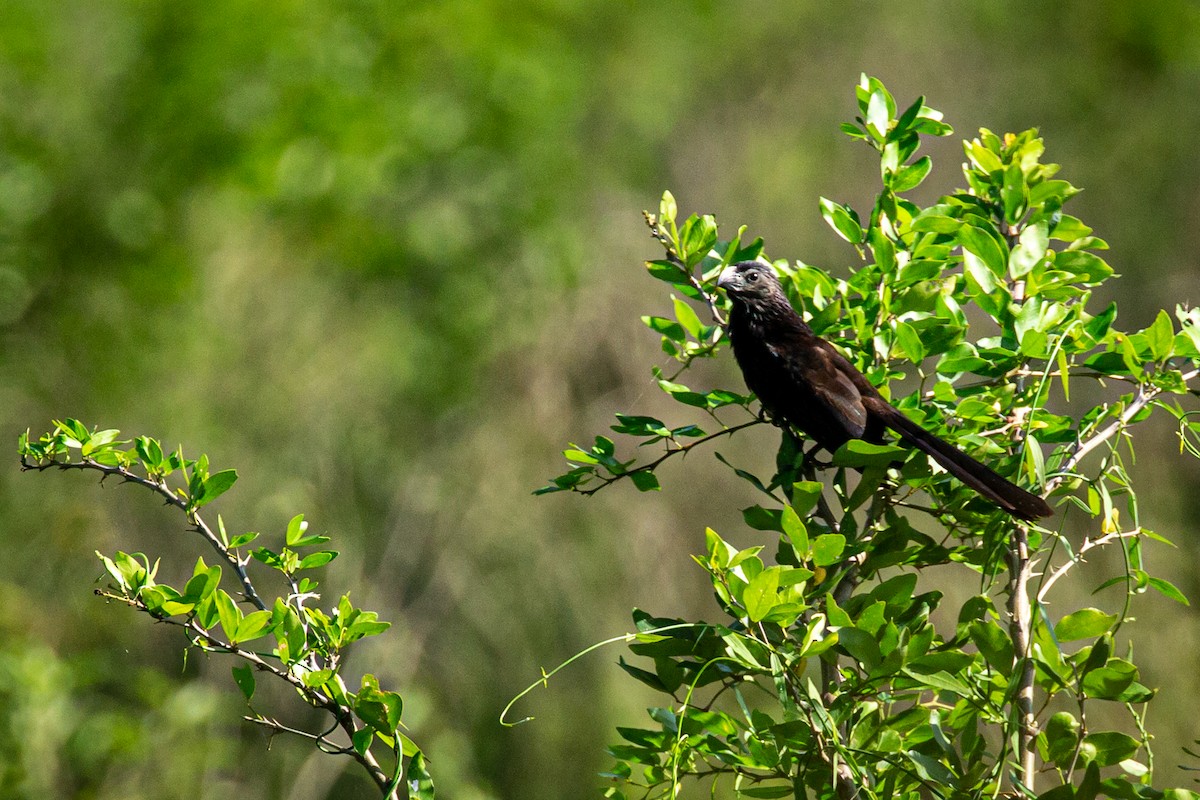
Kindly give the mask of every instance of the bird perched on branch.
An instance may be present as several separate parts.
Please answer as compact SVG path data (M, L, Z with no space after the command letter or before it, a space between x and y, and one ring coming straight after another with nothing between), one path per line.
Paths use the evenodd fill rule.
M747 384L775 419L784 421L807 434L831 454L852 438L882 444L884 429L890 429L905 442L927 454L951 474L1014 517L1029 521L1053 515L1044 499L1012 483L961 450L917 425L885 400L858 369L825 340L817 336L790 305L774 272L767 264L749 261L731 265L720 274L717 285L726 291L732 305L728 330L735 356Z

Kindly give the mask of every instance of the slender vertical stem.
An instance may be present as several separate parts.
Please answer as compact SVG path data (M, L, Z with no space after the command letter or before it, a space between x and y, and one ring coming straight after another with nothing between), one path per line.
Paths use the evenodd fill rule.
M1031 655L1031 641L1033 620L1029 589L1032 571L1029 555L1028 532L1024 526L1017 525L1009 554L1010 580L1010 635L1013 642L1019 677L1014 709L1018 724L1017 755L1021 770L1020 781L1029 790L1034 791L1035 769L1035 752L1033 746L1036 729L1033 707L1033 697L1035 670Z

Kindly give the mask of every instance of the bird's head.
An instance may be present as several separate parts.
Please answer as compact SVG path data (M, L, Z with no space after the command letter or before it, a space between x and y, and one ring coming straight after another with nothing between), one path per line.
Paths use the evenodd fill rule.
M752 301L775 295L782 296L782 289L778 279L770 266L760 261L744 261L730 266L723 270L718 279L717 285L726 291L732 300Z

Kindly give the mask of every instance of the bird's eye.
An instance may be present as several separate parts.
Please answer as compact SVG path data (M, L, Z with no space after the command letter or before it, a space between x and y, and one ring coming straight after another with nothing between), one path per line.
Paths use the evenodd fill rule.
M746 281L750 283L756 282L760 276L757 272L751 271L746 274Z

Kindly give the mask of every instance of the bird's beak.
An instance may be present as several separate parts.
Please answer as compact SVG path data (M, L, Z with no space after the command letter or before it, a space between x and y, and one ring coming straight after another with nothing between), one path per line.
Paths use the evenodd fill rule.
M732 265L725 268L718 277L717 286L727 290L734 288L739 284L736 268Z

